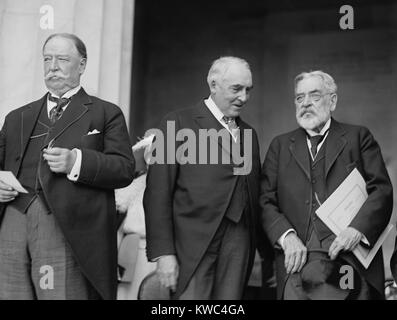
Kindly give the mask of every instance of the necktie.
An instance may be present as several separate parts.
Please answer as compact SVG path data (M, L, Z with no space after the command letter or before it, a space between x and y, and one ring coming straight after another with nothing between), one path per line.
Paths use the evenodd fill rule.
M223 120L227 125L234 138L237 139L238 134L239 132L239 128L236 123L235 118L223 116Z
M56 106L51 109L50 112L50 120L53 125L62 115L64 110L63 111L63 107L67 105L70 101L72 99L68 98L57 98L50 95L49 98L49 100L56 103Z
M314 160L315 156L316 157L318 145L322 142L326 135L328 131L328 130L322 135L309 136L309 137L311 144L311 152Z

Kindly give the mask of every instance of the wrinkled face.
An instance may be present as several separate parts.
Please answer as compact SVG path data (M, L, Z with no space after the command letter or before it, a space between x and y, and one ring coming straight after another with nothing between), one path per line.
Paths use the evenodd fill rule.
M295 93L296 119L299 125L306 130L312 130L318 132L320 132L322 128L331 116L331 112L335 110L336 107L337 97L336 93L330 93L326 90L320 77L316 76L313 76L300 80L296 86Z
M60 96L80 84L80 78L85 69L86 63L86 59L81 57L77 50L73 41L69 39L60 37L54 37L48 41L43 50L44 66L44 73L45 83L48 89L54 93Z
M212 82L210 86L211 96L215 103L225 116L230 117L235 117L239 116L245 103L248 101L250 92L252 88L252 77L251 73L247 68L247 67L241 64L236 63L230 65L224 75L217 80Z

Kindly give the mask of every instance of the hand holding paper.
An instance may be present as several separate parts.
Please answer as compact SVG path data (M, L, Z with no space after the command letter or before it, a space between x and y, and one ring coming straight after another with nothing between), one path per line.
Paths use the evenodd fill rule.
M348 227L339 234L335 239L331 245L329 249L329 255L332 260L336 258L340 251L351 251L356 248L356 247L359 243L363 237L362 233L355 229L351 227Z
M349 237L352 241L356 237L352 235L348 236L346 234L352 231L345 231L358 212L368 197L365 181L357 169L354 169L349 175L316 211L318 216L337 237L331 246L329 252L331 257L337 255L342 248L350 248L350 244L353 245L355 241L348 243L346 242ZM352 252L365 268L368 268L373 259L389 233L392 230L393 226L389 224L380 236L375 244L370 249L366 248L359 243L354 245ZM364 239L362 233L359 241Z
M18 194L18 192L16 191L9 185L0 180L0 202L3 203L13 201Z

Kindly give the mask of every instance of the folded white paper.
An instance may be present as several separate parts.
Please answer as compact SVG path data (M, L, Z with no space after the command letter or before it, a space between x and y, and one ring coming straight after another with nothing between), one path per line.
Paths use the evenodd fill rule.
M11 171L0 171L0 181L10 186L17 191L21 193L28 193L28 191L24 188L23 187Z
M357 214L368 197L365 181L357 169L355 168L338 187L316 211L318 216L335 235L339 235L344 229L346 229ZM368 267L372 260L394 226L388 225L374 245L369 249L360 244L352 251L353 253L366 269Z

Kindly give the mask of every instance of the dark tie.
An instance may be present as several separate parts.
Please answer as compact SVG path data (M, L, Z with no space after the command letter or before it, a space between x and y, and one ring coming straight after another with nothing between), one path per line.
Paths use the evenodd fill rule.
M309 137L311 144L311 152L314 160L315 156L316 157L318 145L322 142L326 135L328 131L328 130L322 135L309 136Z
M50 115L49 117L52 124L53 124L59 119L60 119L64 111L63 108L65 106L69 103L71 99L69 98L59 98L49 95L49 100L56 103L56 106L51 109L50 111Z
M224 116L222 119L227 125L234 138L237 138L238 134L239 127L237 125L235 118L229 117Z

